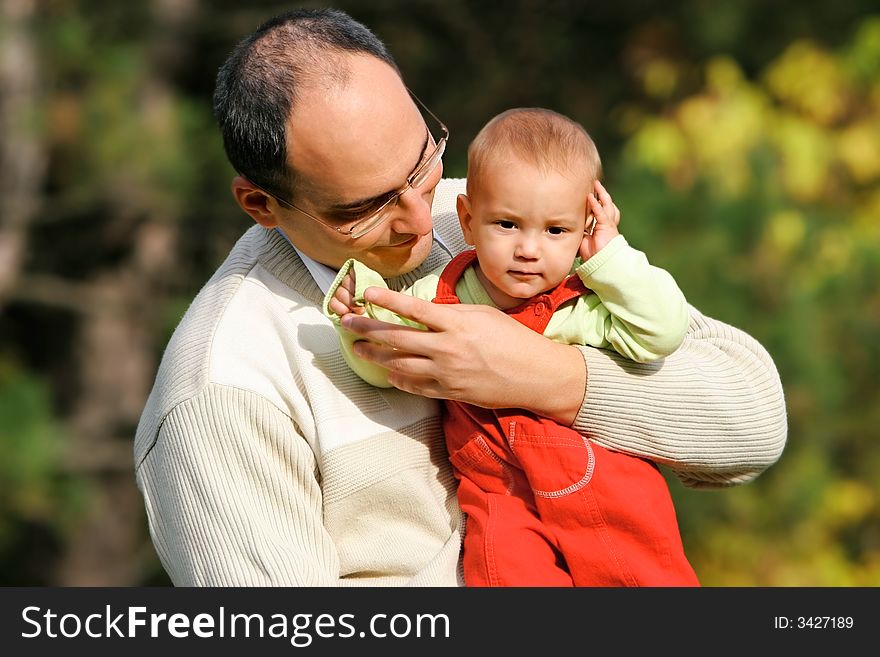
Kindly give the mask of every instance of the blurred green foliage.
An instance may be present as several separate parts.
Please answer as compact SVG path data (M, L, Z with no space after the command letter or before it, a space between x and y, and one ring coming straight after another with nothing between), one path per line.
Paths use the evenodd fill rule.
M746 330L766 346L779 367L789 408L789 444L779 463L749 485L713 492L687 490L671 481L687 550L705 586L880 585L880 293L880 16L872 2L645 1L583 3L558 0L484 3L455 0L336 1L387 41L408 83L453 131L445 162L446 176L464 176L466 144L488 118L509 106L548 106L578 119L595 137L604 160L607 185L623 213L622 229L630 241L675 275L691 302L705 313ZM249 221L234 204L227 189L231 175L210 111L215 71L236 42L289 2L180 1L44 0L22 28L36 55L40 80L29 112L19 126L40 144L46 163L38 211L28 226L28 244L19 290L0 303L0 584L53 584L107 473L77 471L69 462L81 439L72 416L82 417L90 378L83 373L85 323L104 298L88 292L94 284L137 282L134 318L154 367L177 320ZM142 549L116 556L134 563L117 584L161 583L140 506L127 514L139 533ZM109 443L131 441L136 417L119 412L98 438ZM103 524L107 533L123 533L121 513ZM60 292L47 296L37 282L52 279ZM0 42L10 38L10 24L2 24ZM102 402L112 408L126 406L120 398Z
M689 299L703 311L749 331L769 349L781 372L789 409L790 443L780 462L753 485L708 496L677 493L689 550L705 583L724 585L880 585L880 515L877 366L880 361L880 298L875 281L880 280L880 17L863 20L851 39L834 51L810 39L793 42L750 80L731 57L713 57L703 65L703 88L666 103L658 113L631 106L625 114L626 143L615 190L630 237L676 274ZM649 66L641 77L646 93L657 93L656 72ZM663 95L675 97L675 68L661 74L674 82L662 87Z
M0 571L0 584L25 585L46 576L46 564L39 564L39 558L49 558L58 545L63 544L67 534L78 518L84 502L80 485L60 468L63 437L53 418L48 388L43 381L11 362L0 360L0 561L4 566Z

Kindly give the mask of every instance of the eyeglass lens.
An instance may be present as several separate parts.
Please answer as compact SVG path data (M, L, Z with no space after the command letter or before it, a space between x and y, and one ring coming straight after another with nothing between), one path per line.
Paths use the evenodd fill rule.
M350 234L352 238L357 238L365 234L384 221L397 204L399 197L410 188L419 188L435 170L443 155L446 143L445 139L441 139L436 149L432 154L413 175L411 180L404 189L393 197L377 211L375 215L367 218L360 223L350 228Z

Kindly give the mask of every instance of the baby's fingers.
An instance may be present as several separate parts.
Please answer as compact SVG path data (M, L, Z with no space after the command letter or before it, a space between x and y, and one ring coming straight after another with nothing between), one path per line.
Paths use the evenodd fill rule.
M605 190L601 187L601 192L597 194L589 194L588 201L590 210L597 223L601 224L617 226L619 224L621 215L619 210ZM597 182L597 190L601 185Z
M353 276L349 274L344 277L335 291L328 305L330 310L340 316L350 312L352 312L360 314L364 312L364 308L355 302L355 285Z

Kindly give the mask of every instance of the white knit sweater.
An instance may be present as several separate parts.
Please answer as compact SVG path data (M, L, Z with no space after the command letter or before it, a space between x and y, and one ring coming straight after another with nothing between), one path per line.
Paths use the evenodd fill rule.
M175 585L275 585L304 586L367 585L460 586L459 556L462 524L452 473L447 463L437 401L364 384L343 362L333 324L321 314L322 294L292 247L275 232L256 226L247 231L193 302L168 345L136 434L134 451L138 485L143 494L152 538L161 561ZM687 486L724 486L751 480L777 460L785 444L787 424L780 380L766 351L749 336L692 310L691 330L683 346L671 357L652 364L636 364L606 351L583 347L590 382L575 427L605 446L649 457L669 465ZM446 245L456 253L465 247L453 209L464 180L442 180L434 200L435 227ZM449 258L437 244L420 269L388 282L394 289L410 283Z

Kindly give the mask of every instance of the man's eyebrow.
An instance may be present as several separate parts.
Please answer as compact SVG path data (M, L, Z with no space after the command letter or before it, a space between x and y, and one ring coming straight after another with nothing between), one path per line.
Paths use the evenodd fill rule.
M395 188L372 197L339 204L333 204L328 207L328 212L343 212L354 209L358 209L368 207L372 205L378 205L392 197L401 188ZM426 134L422 149L415 164L410 170L410 172L414 171L421 163L427 150L430 138L430 131L426 128Z

